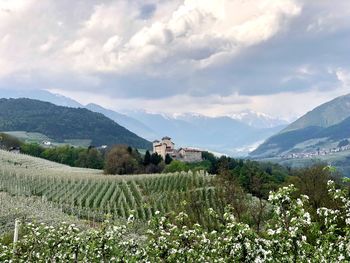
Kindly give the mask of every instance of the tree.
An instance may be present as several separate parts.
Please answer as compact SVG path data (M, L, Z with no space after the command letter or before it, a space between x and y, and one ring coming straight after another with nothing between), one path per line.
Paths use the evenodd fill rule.
M156 173L160 173L164 171L165 166L164 162L161 162L157 165L155 165L151 163L145 167L145 173L150 174Z
M106 159L105 170L104 170L106 174L131 174L138 173L139 171L139 161L135 156L135 152L130 150L127 146L119 145L118 146L114 146L107 154Z
M0 133L0 149L3 148L7 150L9 150L11 148L15 148L20 147L22 143L15 137L12 136L4 133Z
M166 165L170 164L173 160L169 154L166 154L165 159L165 163Z
M328 188L327 184L329 180L339 181L339 174L335 173L328 169L325 164L319 164L306 168L300 169L295 171L289 179L288 177L287 184L294 184L299 190L299 194L309 195L309 203L312 209L312 213L316 214L317 209L324 206L327 207L332 207L335 205L331 199L328 194Z
M147 150L144 157L143 164L146 166L150 164L151 162L151 155L149 151Z
M202 156L203 160L211 162L209 163L211 164L208 172L212 174L216 174L218 169L217 167L218 163L218 158L213 154L209 152L206 151L202 152Z
M103 169L104 164L104 160L102 155L97 149L88 147L90 148L86 149L85 149L79 152L78 158L75 162L75 166L88 168L97 169Z
M158 165L163 160L161 155L157 154L158 153L154 153L151 155L150 162L151 163L155 165Z
M36 143L24 143L21 147L21 152L25 154L37 157L41 157L42 154L45 149L38 144Z
M231 205L234 209L235 215L240 222L243 216L247 211L247 195L240 186L236 178L232 176L231 172L229 170L225 170L220 173L216 176L214 180L214 184L216 187L219 198L227 205Z
M176 160L174 160L168 165L166 167L164 171L164 172L169 173L171 173L185 171L187 172L189 169L189 168L186 163Z

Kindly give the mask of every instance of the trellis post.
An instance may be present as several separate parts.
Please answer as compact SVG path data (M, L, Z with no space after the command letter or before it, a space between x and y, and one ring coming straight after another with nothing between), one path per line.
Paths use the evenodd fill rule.
M16 249L16 243L18 242L19 228L20 224L20 220L18 219L16 219L15 222L14 236L13 241L14 253Z

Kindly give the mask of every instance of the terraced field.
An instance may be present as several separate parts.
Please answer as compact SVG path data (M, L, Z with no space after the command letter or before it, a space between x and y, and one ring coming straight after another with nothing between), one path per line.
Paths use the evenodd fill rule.
M118 176L104 175L102 171L89 169L75 168L24 155L0 151L0 192L6 192L13 196L39 196L45 201L55 205L65 212L85 219L102 220L107 213L116 218L126 218L131 214L142 220L148 220L157 210L165 213L175 209L188 193L194 194L206 207L218 207L214 189L211 185L212 177L203 173L186 173Z

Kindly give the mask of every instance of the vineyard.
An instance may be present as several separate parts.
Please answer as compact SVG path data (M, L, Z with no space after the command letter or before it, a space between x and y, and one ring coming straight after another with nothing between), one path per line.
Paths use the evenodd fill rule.
M40 197L43 202L53 205L65 213L89 220L102 221L107 213L114 218L128 218L131 213L136 218L142 220L148 220L158 211L165 213L175 210L181 202L189 193L196 196L196 200L200 200L201 204L208 208L213 207L220 207L215 191L211 184L212 177L204 173L185 173L142 175L116 176L103 175L102 171L89 169L75 168L24 155L0 151L0 192L5 192L13 196Z
M68 215L64 213L57 207L52 203L46 202L42 202L40 197L35 197L12 196L6 193L0 193L0 235L8 233L12 231L15 220L24 218L27 222L38 222L45 223L51 225L56 225L62 222L66 222L72 224L76 224L81 225L80 220L76 217Z

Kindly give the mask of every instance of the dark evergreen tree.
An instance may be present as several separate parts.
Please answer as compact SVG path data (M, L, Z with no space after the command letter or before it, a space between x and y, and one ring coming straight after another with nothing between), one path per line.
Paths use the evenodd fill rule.
M165 164L168 164L166 165L170 164L173 160L169 154L166 154L165 159Z
M150 161L152 164L157 165L163 160L162 157L163 156L158 155L160 154L154 153L151 155Z
M150 164L151 162L151 155L149 151L147 150L145 154L143 164L146 166Z

